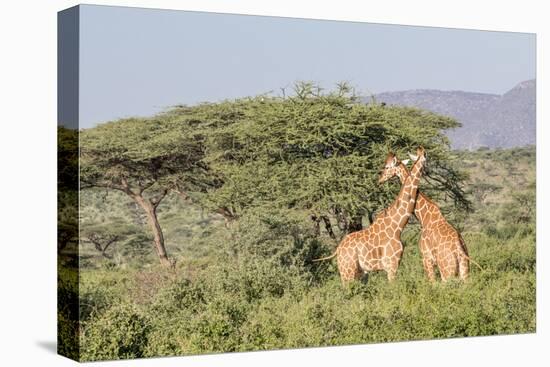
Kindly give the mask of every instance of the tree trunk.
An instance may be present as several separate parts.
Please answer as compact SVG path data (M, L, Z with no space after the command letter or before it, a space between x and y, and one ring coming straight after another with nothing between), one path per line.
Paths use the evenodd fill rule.
M368 221L369 219L369 224L372 225L374 221L374 212L373 212L369 210L367 213Z
M349 224L347 220L346 215L343 210L339 209L336 209L335 212L336 219L338 228L340 229L341 233L348 233Z
M362 217L360 216L354 216L356 217L352 217L348 225L348 233L353 232L359 231L363 229L362 222Z
M314 223L313 230L316 237L320 236L320 224L321 218L313 214L309 216L311 217L310 218Z
M330 219L326 216L321 216L322 221L323 220L325 227L326 230L330 237L335 241L337 241L337 239L335 234L332 228L332 226L330 222Z
M134 198L137 203L143 208L146 213L148 222L153 233L154 241L155 248L160 261L162 265L169 266L173 265L169 259L165 248L163 232L159 223L156 211L156 206L141 196L135 196Z

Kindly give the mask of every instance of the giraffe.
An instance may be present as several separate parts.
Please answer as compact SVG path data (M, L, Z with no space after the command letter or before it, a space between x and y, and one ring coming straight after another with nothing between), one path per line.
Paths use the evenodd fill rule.
M419 183L426 158L424 149L420 146L417 150L418 159L413 166L411 173L402 185L399 195L383 215L379 215L371 225L363 230L351 233L345 236L332 255L313 261L321 261L337 256L337 262L342 284L359 278L364 273L376 270L385 270L389 281L395 280L403 249L400 237L402 231L413 211Z
M425 195L419 191L416 200L414 214L419 221L422 228L419 244L423 260L423 267L428 278L431 282L435 281L434 265L438 266L442 281L446 281L450 278L458 274L461 280L466 280L469 274L469 257L465 242L459 232L445 219L436 203L432 201ZM379 182L382 183L396 176L397 176L402 183L408 179L409 175L406 165L409 160L399 161L395 154L389 153L386 165L381 173ZM413 160L416 158L411 156Z

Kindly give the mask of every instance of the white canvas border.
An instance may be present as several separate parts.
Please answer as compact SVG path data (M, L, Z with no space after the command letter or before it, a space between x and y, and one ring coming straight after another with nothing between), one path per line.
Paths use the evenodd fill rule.
M56 138L56 12L78 3L61 0L2 2L0 13L1 54L0 65L3 111L1 155L2 159L1 191L6 205L2 216L4 223L2 262L1 343L3 351L0 356L3 365L68 365L74 363L55 354L54 345L56 330L55 312L56 258L54 247L56 240ZM543 142L550 137L545 123L549 116L546 101L550 100L545 88L550 85L543 64L549 65L548 56L550 34L543 1L456 1L400 0L369 2L364 1L248 0L216 1L210 0L98 1L93 4L117 5L340 20L525 32L537 33L537 330L536 334L323 348L154 359L106 363L121 366L166 366L171 365L202 366L220 365L235 366L279 365L296 364L337 366L343 363L374 365L381 363L432 366L444 361L445 366L472 365L540 365L549 359L543 340L548 340L549 328L545 309L548 304L548 273L545 268L549 254L547 243L549 236L547 222L550 218L543 210L550 202L544 190L548 185L544 164L549 154ZM16 246L17 252L10 250L8 245Z

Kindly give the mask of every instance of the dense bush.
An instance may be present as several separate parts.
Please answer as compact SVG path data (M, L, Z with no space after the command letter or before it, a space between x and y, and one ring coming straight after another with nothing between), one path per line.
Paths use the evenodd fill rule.
M83 334L82 339L83 346L82 355L82 360L98 360L115 359L138 358L143 356L148 342L148 336L150 328L148 317L136 306L124 303L122 304L114 305L103 314L90 322Z
M535 329L535 257L533 237L515 238L504 242L482 233L468 233L464 236L469 245L470 255L482 265L483 272L472 265L470 280L465 283L454 281L432 284L425 279L414 232L410 231L407 236L404 258L396 282L388 283L383 273L372 273L365 282L357 282L343 288L334 269L324 270L331 275L316 283L311 283L310 278L268 259L251 257L214 266L190 279L179 277L160 289L151 302L139 305L113 305L107 310L97 314L86 324L83 341L85 346L84 359L125 358L141 356L174 355L331 345L531 332Z
M68 267L64 264L60 264L58 277L57 294L58 310L57 308L58 327L57 336L58 352L71 358L78 359L79 355L79 330L80 326L79 315L78 273L76 269Z
M275 269L280 268L288 272L305 276L318 280L326 271L328 263L313 263L312 260L320 257L330 250L330 245L325 242L315 232L312 221L300 214L290 210L275 210L267 208L260 208L247 212L232 229L232 242L225 247L230 255L234 255L246 262L251 261L250 267L261 270L265 266ZM257 265L258 260L261 265Z

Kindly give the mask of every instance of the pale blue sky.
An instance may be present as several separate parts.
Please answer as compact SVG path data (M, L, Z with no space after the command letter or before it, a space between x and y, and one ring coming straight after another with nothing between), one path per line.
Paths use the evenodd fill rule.
M477 31L452 29L236 15L84 5L80 14L80 127L90 127L99 123L123 117L151 115L176 104L189 104L255 95L272 91L279 94L279 88L288 87L298 80L316 81L329 90L339 81L349 81L361 94L410 89L460 90L502 94L519 82L535 78L535 34Z

